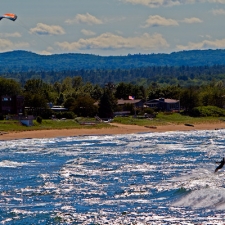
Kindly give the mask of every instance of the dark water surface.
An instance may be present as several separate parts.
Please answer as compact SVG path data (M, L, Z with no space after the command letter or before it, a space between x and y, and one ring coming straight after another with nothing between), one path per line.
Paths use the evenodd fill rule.
M146 133L109 136L82 136L65 138L43 139L29 139L0 142L0 224L141 224L225 224L225 173L223 169L216 174L213 173L216 167L215 161L220 161L224 155L225 143L224 137L225 130L209 131L174 132L160 133Z

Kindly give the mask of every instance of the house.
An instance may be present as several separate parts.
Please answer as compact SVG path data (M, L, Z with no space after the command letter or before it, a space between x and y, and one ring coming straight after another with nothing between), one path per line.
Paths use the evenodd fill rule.
M3 115L10 114L18 114L23 112L24 104L24 97L22 96L16 95L18 96L9 96L5 95L7 96L1 96L0 105L0 113L5 114Z
M180 102L179 100L163 98L158 98L160 99L156 99L150 100L146 102L145 101L145 105L151 108L156 109L163 111L169 111L180 110Z
M120 99L118 100L117 101L117 106L119 107L117 112L114 112L114 116L126 116L131 114L131 110L130 112L128 108L127 110L127 106L128 104L133 105L135 112L136 115L136 109L138 108L142 108L144 107L143 100L139 99L135 99L129 100Z

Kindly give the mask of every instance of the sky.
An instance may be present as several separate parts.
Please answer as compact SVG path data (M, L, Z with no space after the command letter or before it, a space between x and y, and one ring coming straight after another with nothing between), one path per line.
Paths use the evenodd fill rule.
M132 54L150 54L178 52L178 51L198 49L225 49L225 0L62 0L21 0L17 1L13 0L0 0L0 15L7 13L15 13L18 17L16 21L5 19L0 20L0 52L4 52L18 50L24 50L44 55L67 53L81 53L108 56L116 56Z

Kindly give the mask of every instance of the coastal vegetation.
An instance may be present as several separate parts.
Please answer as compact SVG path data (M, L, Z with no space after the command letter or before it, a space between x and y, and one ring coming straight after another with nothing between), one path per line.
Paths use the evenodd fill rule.
M93 117L97 115L104 118L108 118L113 116L113 112L122 110L120 108L117 104L117 99L128 99L128 96L133 96L137 99L145 101L153 99L164 98L176 99L180 100L180 108L190 115L195 116L222 116L225 103L225 80L216 81L211 81L204 85L198 86L194 86L164 85L154 82L147 84L146 82L146 86L123 82L116 84L110 82L103 86L93 84L89 82L83 82L82 77L67 77L61 82L47 83L40 79L31 79L26 81L24 85L17 81L12 79L0 78L0 96L5 96L20 95L24 96L24 104L26 107L24 113L26 115L40 116L44 119L50 118L53 113L48 104L63 106L69 110L66 112L55 113L56 118L66 118L71 119L76 116L85 117ZM123 105L123 110L127 110L134 114L134 105L130 104ZM221 111L207 108L207 113L202 111L204 108L195 108L198 107L207 107L212 106L220 108ZM149 109L145 108L143 109L137 109L136 112L140 114L148 113Z
M39 123L35 120L33 121L34 125L32 126L26 126L22 125L19 121L15 120L0 120L0 135L2 132L15 131L23 131L42 130L62 129L79 129L86 128L90 129L94 128L97 129L110 127L110 125L105 123L90 123L90 125L83 125L76 120L75 119L71 120L72 119L60 120L56 119L54 120L46 119ZM92 122L94 121L94 119L80 118L79 117L79 121Z
M93 118L89 118L79 117L75 119L63 119L59 120L59 119L52 120L46 119L42 120L42 123L38 123L37 121L34 121L34 126L27 127L22 125L22 124L15 120L0 120L0 133L11 131L23 131L40 130L63 129L80 129L84 128L89 129L93 129L110 128L114 126L114 123L118 123L131 125L148 126L150 127L173 124L175 125L182 124L193 124L193 125L197 124L212 123L225 122L225 117L193 117L185 115L181 115L180 113L169 113L171 114L161 112L157 114L156 118L152 119L141 117L136 117L131 116L125 117L115 117L111 123L102 123L98 122Z
M131 111L131 117L116 117L113 121L128 124L136 124L144 126L154 126L169 123L201 123L205 121L214 121L225 116L225 62L224 58L225 50L207 50L205 51L186 51L168 54L162 54L115 56L108 57L80 54L67 54L47 56L38 55L30 52L20 51L1 53L0 78L0 96L13 96L20 95L24 97L24 115L34 115L37 119L32 128L20 126L17 121L9 120L0 121L0 130L47 129L67 129L73 127L79 128L83 126L76 118L82 118L86 121L92 120L97 115L102 118L112 118L115 111ZM136 108L131 104L127 103L122 107L117 104L118 99L128 100L129 96L145 101L162 98L176 99L180 101L180 113L169 113L161 112L157 109L143 108ZM50 104L69 109L65 111L56 112L50 109ZM145 113L157 115L153 120L142 118ZM103 123L96 123L94 127L109 126ZM6 115L0 115L0 119L4 119ZM53 115L55 120L51 120ZM134 113L137 117L133 117Z

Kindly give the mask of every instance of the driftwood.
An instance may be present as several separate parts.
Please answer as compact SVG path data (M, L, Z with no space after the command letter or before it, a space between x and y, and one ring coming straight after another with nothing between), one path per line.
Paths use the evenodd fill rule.
M155 126L144 126L147 128L157 129L157 127Z
M192 124L183 124L186 126L190 126L194 127L194 125Z

